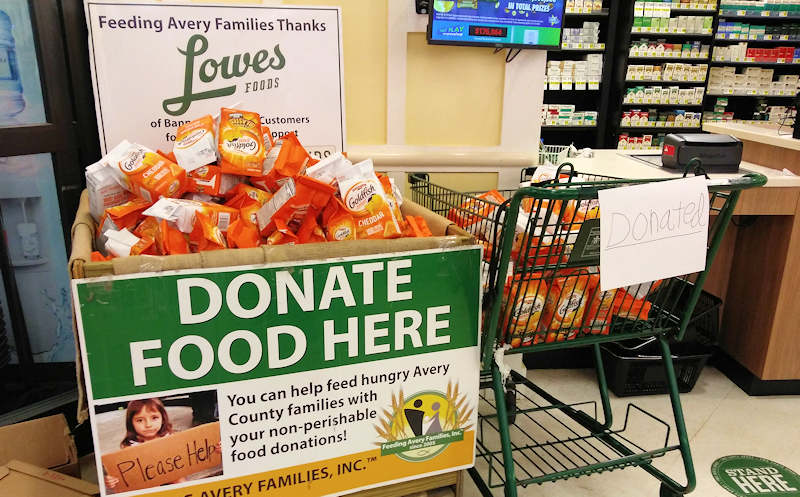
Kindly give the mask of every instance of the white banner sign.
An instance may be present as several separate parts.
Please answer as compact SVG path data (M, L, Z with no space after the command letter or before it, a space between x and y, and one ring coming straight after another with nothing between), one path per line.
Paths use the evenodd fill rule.
M220 107L230 106L258 112L275 137L294 131L303 145L319 157L345 148L344 99L340 9L336 7L308 7L187 4L179 5L141 2L87 1L85 5L95 100L101 145L104 152L125 139L156 149L171 151L178 125L208 114L218 114Z

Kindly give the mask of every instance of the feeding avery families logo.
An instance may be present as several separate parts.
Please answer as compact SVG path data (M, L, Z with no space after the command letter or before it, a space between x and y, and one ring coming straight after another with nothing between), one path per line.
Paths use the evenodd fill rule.
M401 389L397 395L392 394L392 405L390 410L383 409L383 415L380 419L380 426L374 426L381 440L375 444L381 446L381 456L393 455L410 462L420 462L430 460L445 450L451 443L463 440L464 432L473 426L469 424L473 411L467 401L466 396L459 392L459 385L448 382L446 393L432 390L421 391L407 397Z

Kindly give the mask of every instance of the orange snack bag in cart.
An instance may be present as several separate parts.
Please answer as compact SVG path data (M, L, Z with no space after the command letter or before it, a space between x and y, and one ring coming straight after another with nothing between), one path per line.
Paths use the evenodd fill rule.
M375 174L372 161L368 159L343 171L337 178L339 189L344 206L353 216L356 223L356 239L373 239L396 238L401 236L402 231L397 221L381 184Z
M377 175L385 194L396 220L402 231L405 231L405 222L402 214L400 210L400 206L398 201L394 194L393 188L389 177L381 174L382 175Z
M298 243L298 238L295 234L284 221L280 219L275 219L275 231L267 238L266 245L293 245Z
M577 328L582 325L589 298L588 290L589 274L580 274L570 270L561 270L552 281L547 297L542 324L551 330L547 335L546 342L573 340L577 335L579 330L570 328Z
M303 220L308 212L319 213L328 203L335 191L331 186L306 176L300 176L295 179L291 179L266 203L258 210L257 215L259 230L263 236L270 236L276 228L276 223L279 219L286 226L294 224L299 225Z
M211 115L207 115L180 126L176 132L176 140L173 147L173 154L178 164L188 172L217 161L217 143L215 137L215 122Z
M548 288L540 273L535 273L523 281L518 274L513 281L505 285L505 296L504 303L505 311L501 330L507 330L506 342L515 348L529 345L536 340L540 341L535 333L539 327L541 317L546 305L548 293ZM512 304L511 299L515 299Z
M622 294L619 289L615 289L604 292L600 290L600 277L598 273L594 273L589 275L589 292L591 296L584 320L584 326L588 328L591 334L597 334L608 335L610 331L612 319L615 312L622 300Z
M219 126L218 147L220 159L219 164L222 168L222 173L249 176L260 176L264 173L262 167L266 153L260 122L260 117L257 113L225 108L222 107Z
M157 200L161 197L179 197L185 192L187 180L186 171L178 165L143 146L124 141L105 156L114 173L117 180L122 186L138 196L150 202Z
M496 209L496 206L486 202L480 202L472 197L458 207L460 208L450 208L447 218L457 224L458 226L466 229L490 216L492 212ZM492 190L477 196L477 199L483 200L497 204L502 204L506 200L501 193L496 190Z
M159 224L159 228L155 242L160 253L164 255L186 254L190 253L189 245L187 237L177 229L173 227L165 220L161 220Z

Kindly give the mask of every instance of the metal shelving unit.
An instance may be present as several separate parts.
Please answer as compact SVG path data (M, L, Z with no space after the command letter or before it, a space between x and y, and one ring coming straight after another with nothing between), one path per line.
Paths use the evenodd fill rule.
M597 43L604 44L602 48L595 46L572 46L548 52L548 61L565 60L582 60L586 54L603 54L602 74L599 83L599 87L595 89L588 89L588 82L585 90L568 89L550 90L545 86L544 104L574 104L577 111L598 111L598 123L594 126L542 126L542 139L545 144L560 145L575 144L578 148L587 147L596 148L602 146L606 123L601 117L607 114L609 107L610 80L608 76L611 72L614 60L608 55L615 50L618 11L622 2L618 0L604 0L603 8L599 11L565 13L564 22L565 27L570 28L581 27L585 21L600 22L600 37Z

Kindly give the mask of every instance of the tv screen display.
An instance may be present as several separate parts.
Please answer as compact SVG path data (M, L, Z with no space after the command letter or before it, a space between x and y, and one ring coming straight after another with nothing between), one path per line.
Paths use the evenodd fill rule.
M565 0L434 0L429 15L428 40L432 44L503 47L520 48L560 48L565 4Z

